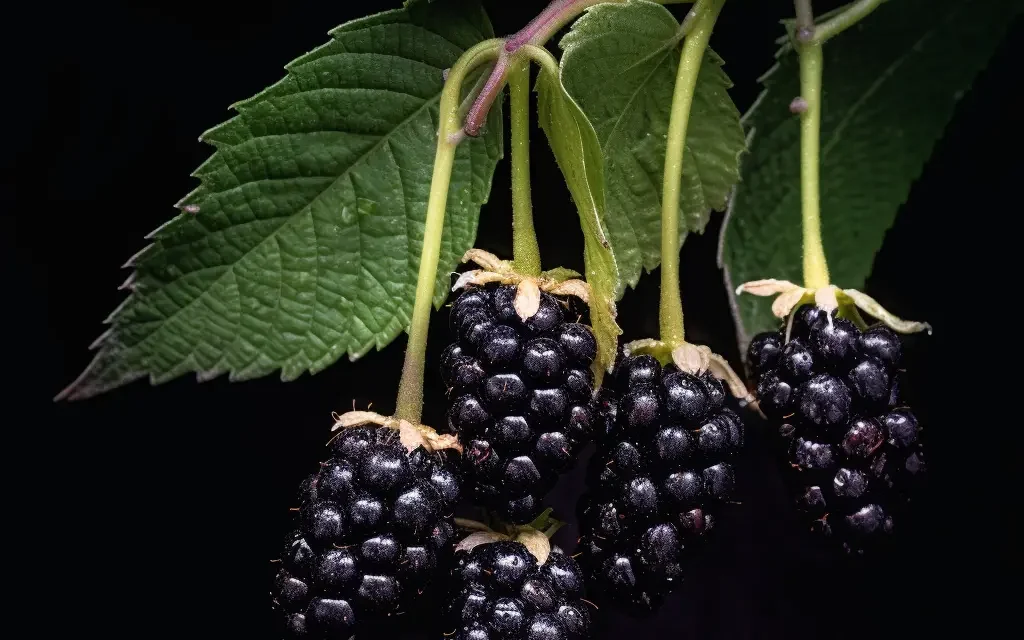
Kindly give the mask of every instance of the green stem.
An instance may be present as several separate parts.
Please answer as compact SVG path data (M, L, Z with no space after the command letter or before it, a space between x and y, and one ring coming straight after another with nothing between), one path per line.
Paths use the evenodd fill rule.
M539 276L541 272L541 258L534 226L531 195L529 152L529 76L530 64L528 59L515 62L508 76L510 92L511 128L511 166L513 229L513 264L516 271L524 276Z
M819 182L819 145L821 102L822 65L823 59L821 42L814 41L798 45L800 68L801 95L806 107L801 114L801 199L802 213L804 286L813 289L828 286L830 279L821 236Z
M820 24L814 26L813 41L819 45L857 23L877 8L884 0L858 0L850 5L847 9Z
M439 106L440 120L437 145L427 209L422 249L419 266L417 286L401 380L397 396L395 417L417 424L421 421L426 347L431 307L434 295L450 178L457 145L462 139L459 113L461 88L467 73L482 64L496 59L503 42L499 39L492 39L480 43L467 50L451 68L446 79Z
M795 45L799 55L801 93L800 114L801 122L800 165L804 287L816 289L830 285L830 278L822 240L820 202L820 126L822 99L823 43L861 20L877 8L885 0L857 0L845 10L814 26L810 0L795 0L798 31Z
M680 291L679 266L680 243L679 232L679 213L680 185L687 128L697 78L710 35L725 0L710 0L700 3L701 14L692 22L692 29L685 39L678 69L669 122L663 180L661 242L660 339L672 348L684 342L684 322Z

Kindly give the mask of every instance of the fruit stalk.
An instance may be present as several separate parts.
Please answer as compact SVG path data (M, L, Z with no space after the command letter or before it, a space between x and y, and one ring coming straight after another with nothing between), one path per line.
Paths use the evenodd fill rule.
M820 42L813 41L805 43L798 43L801 92L804 107L801 116L801 194L803 245L803 270L805 287L812 289L826 287L830 282L828 269L821 236L819 184L819 147L822 69L822 47Z
M797 20L796 47L799 58L801 92L799 110L801 121L801 196L804 287L813 290L829 286L830 278L821 235L819 158L823 54L823 43L858 22L880 5L883 0L859 0L819 25L815 25L810 0L795 0Z
M511 167L513 226L513 262L516 272L526 276L539 276L541 272L541 261L539 247L534 226L531 196L529 150L529 60L524 60L516 63L509 74L511 125Z
M699 12L692 22L692 28L685 39L677 74L668 130L662 194L660 326L660 339L672 348L684 343L684 322L679 283L679 193L687 128L697 78L711 32L725 0L710 0L695 7Z
M409 330L409 338L396 403L395 417L416 424L421 421L426 346L430 312L433 301L450 179L456 148L462 137L458 135L462 128L459 113L461 88L467 74L479 66L496 58L502 44L501 39L490 39L477 44L465 52L451 68L447 76L440 101L440 121L437 146L430 189L415 299Z

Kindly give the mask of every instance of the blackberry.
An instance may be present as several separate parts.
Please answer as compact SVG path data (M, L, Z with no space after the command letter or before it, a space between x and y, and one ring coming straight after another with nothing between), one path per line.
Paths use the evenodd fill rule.
M524 322L514 307L517 286L503 284L468 288L452 304L449 325L457 341L447 347L441 357L441 375L452 399L447 415L448 428L465 444L464 461L476 505L488 508L507 522L522 524L532 521L542 510L542 497L552 488L560 473L568 470L590 438L595 418L592 402L594 378L590 368L596 354L596 341L590 328L582 323L567 321L565 308L572 303L541 292L538 311Z
M744 426L739 414L724 405L726 396L722 383L707 372L697 376L680 370L674 364L662 367L652 355L621 357L607 386L619 395L616 403L609 394L601 398L604 430L587 471L588 492L580 499L582 565L587 572L588 584L607 601L633 609L637 614L655 608L683 577L685 561L695 546L714 525L716 506L730 499L736 478L729 458L743 446Z
M898 378L901 354L900 336L883 324L861 331L852 322L809 305L796 310L789 342L784 344L784 330L756 335L748 348L748 361L755 376L759 406L779 431L786 462L788 481L796 503L812 530L837 542L847 553L863 554L882 541L891 533L905 501L925 469L917 419L899 397Z
M469 551L461 550L456 553L457 564L453 572L453 590L448 611L449 629L454 629L454 634L445 634L457 640L580 640L589 636L590 615L584 600L584 581L582 572L574 560L554 547L541 564L522 543L510 539L476 545Z
M347 638L367 624L408 610L431 583L437 572L450 564L454 527L451 512L459 498L461 481L455 460L448 460L452 450L429 451L421 446L409 453L399 440L399 431L388 427L357 427L343 430L330 444L331 457L302 483L297 528L287 539L273 587L274 605L283 617L284 637L321 638Z

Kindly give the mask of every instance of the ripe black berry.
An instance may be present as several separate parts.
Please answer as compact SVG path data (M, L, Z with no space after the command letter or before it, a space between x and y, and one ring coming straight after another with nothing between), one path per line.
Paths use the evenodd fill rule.
M453 596L448 611L449 630L453 630L455 638L481 640L499 639L512 640L582 640L588 636L590 618L587 606L581 599L584 595L582 574L574 559L554 548L544 563L540 565L521 543L513 541L500 541L478 545L470 551L461 551L456 554L457 564L453 577Z
M582 565L586 571L590 587L608 603L640 611L653 609L682 579L685 563L693 545L712 527L714 507L730 499L736 479L729 459L743 444L743 422L733 410L724 407L725 392L721 382L707 374L698 376L678 370L674 365L663 367L650 355L621 358L607 386L620 390L618 401L604 397L602 411L612 426L602 430L597 451L588 468L588 492L580 501ZM758 349L765 362L777 362L782 349L764 340Z
M807 305L796 312L790 342L781 346L780 357L767 366L754 367L759 405L782 435L793 498L812 530L836 541L848 552L861 554L883 541L893 530L912 485L924 472L924 458L919 437L919 426L912 412L900 402L896 378L902 350L899 335L881 324L861 332L852 322ZM782 345L785 329L756 336L748 353L753 365L766 344Z
M752 339L748 347L747 356L747 361L754 371L758 373L774 367L780 358L782 347L782 337L777 333L762 333Z
M542 292L538 312L524 323L514 308L516 288L510 284L467 289L452 303L450 325L457 342L447 347L441 356L441 375L453 399L448 412L448 426L467 446L464 451L464 462L476 502L516 525L530 522L541 512L543 496L551 489L559 474L569 469L584 445L592 439L591 431L597 423L593 414L593 377L590 368L596 354L596 342L589 326L567 320L564 301Z
M448 459L449 451L430 452L421 447L410 453L400 444L398 431L382 427L362 427L343 430L330 444L332 457L304 482L297 530L288 536L273 587L274 604L282 616L285 637L320 638L346 637L376 620L408 610L432 582L438 567L451 563L452 510L460 495L461 480L457 467ZM457 359L461 354L448 354Z

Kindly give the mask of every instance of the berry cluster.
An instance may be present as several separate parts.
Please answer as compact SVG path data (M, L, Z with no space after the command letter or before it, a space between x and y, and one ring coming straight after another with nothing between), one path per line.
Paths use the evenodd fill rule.
M476 546L470 552L460 551L454 577L457 590L449 610L450 623L456 628L454 640L577 640L587 637L590 620L588 612L581 599L584 594L583 577L575 561L555 547L540 566L523 544L513 541L499 541Z
M807 514L813 529L838 541L847 552L862 553L893 530L893 517L923 470L924 462L915 415L900 402L897 377L902 348L898 334L881 324L861 332L853 323L813 306L802 306L795 314L788 343L783 331L758 334L748 348L748 361L757 379L757 393L761 409L780 431L791 470L790 477L798 507Z
M592 588L609 601L629 605L640 612L654 608L682 577L684 555L714 524L714 505L729 499L736 478L728 458L742 446L744 425L738 414L725 406L726 394L721 382L707 372L699 376L680 371L673 363L663 368L653 356L641 355L621 358L608 385L620 394L617 403L607 394L600 403L599 413L607 418L605 433L599 437L598 449L588 468L588 492L580 501L582 560Z
M410 453L400 444L398 431L384 427L362 427L344 430L331 443L332 457L302 484L298 529L289 536L281 560L283 565L274 582L274 603L285 619L285 637L322 638L346 638L367 619L385 617L405 610L428 585L439 567L443 570L449 562L454 531L451 513L461 491L456 466L445 461L447 451L429 452L420 447Z
M593 376L589 368L596 354L596 342L588 325L565 321L562 300L542 292L538 311L524 322L515 309L516 286L504 285L468 289L453 302L450 318L451 331L457 341L446 348L441 359L441 373L453 399L447 414L448 427L457 434L464 447L464 462L473 483L475 504L488 508L507 521L518 525L532 521L542 510L542 498L553 486L559 474L569 469L589 439L594 417L590 404L593 391Z

